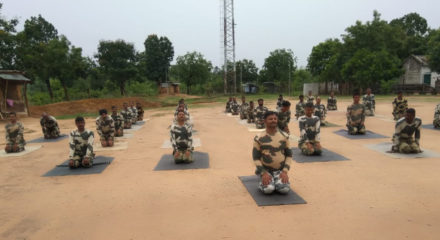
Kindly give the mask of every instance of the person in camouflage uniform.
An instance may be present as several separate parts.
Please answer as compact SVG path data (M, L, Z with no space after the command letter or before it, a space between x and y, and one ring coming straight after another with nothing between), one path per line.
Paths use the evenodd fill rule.
M282 104L284 100L283 99L283 95L280 94L277 101L277 105L276 109L279 113L281 109L282 108Z
M314 107L313 103L307 103L305 109L305 115L300 117L298 120L299 124L300 134L300 139L298 143L298 148L301 149L302 154L309 156L316 155L321 155L322 151L322 148L320 144L320 121L319 116L313 115Z
M239 107L240 107L235 97L234 96L232 102L230 106L232 115L239 115L239 109L240 111Z
M96 119L96 129L100 137L100 140L102 147L113 147L114 143L115 128L113 118L109 116L108 117L107 111L106 109L102 109L98 111L100 116Z
M346 115L347 119L347 123L346 125L348 129L348 133L351 135L364 134L366 133L365 124L364 126L365 120L365 107L363 104L359 103L360 99L360 96L358 92L353 93L353 100L354 100L353 104L352 104L347 107L347 111Z
M131 101L129 109L131 111L132 115L132 124L136 124L138 115L137 114L137 109L133 101L132 103Z
M314 107L314 115L318 117L320 120L321 127L326 125L326 121L325 120L327 111L324 104L321 104L321 100L319 96L316 99L316 105Z
M434 115L434 119L433 122L434 128L440 128L440 105L439 103L436 107Z
M256 167L255 175L260 176L259 189L265 194L271 194L276 191L282 194L287 194L290 190L290 186L288 174L292 161L292 152L288 135L278 129L277 114L271 111L267 111L264 116L266 130L255 137L253 145L252 154L253 161Z
M178 101L178 105L176 109L176 111L178 107L182 104L183 104L185 112L186 111L188 110L188 107L185 103L184 99L183 98Z
M300 95L299 98L300 101L296 104L296 110L295 108L296 112L295 115L296 119L297 119L305 114L304 106L305 108L304 96L302 95Z
M122 116L122 115L117 112L117 108L116 106L112 106L112 114L111 116L114 122L115 130L115 137L119 137L123 136L124 124L124 119Z
M246 112L247 118L247 123L255 123L255 111L254 102L252 101L249 102L249 107L248 107Z
M6 140L5 151L7 153L11 153L20 152L25 150L26 141L24 139L24 127L22 123L18 121L17 117L15 112L10 112L8 118L9 118L9 122L5 125Z
M404 154L415 153L421 153L420 144L420 130L422 123L420 118L415 117L415 111L412 107L406 111L405 117L399 119L396 123L395 129L395 133L393 136L393 146L391 150L393 152L406 153Z
M172 122L177 123L178 121L178 115L180 111L184 112L185 117L184 121L189 124L192 125L189 123L190 117L189 112L186 110L185 109L183 105L180 105L178 109L176 111L174 115L174 121Z
M406 112L406 111L408 108L408 104L407 100L403 97L403 93L400 91L399 91L397 96L392 103L393 107L393 111L392 113L395 121L396 121L405 116Z
M94 139L94 135L93 131L85 129L85 121L83 117L79 116L75 119L75 123L78 129L72 131L69 136L69 145L70 149L69 156L69 167L72 168L84 167L88 168L93 166L94 155L93 148Z
M136 102L137 116L137 120L139 121L143 121L144 113L144 111L142 105L138 102Z
M49 115L45 112L44 112L41 117L40 120L40 124L42 128L43 134L45 139L54 139L59 137L60 136L60 132L58 124L55 118L54 117Z
M170 136L171 134L170 140L172 144L174 160L176 164L181 163L189 163L193 162L192 151L193 153L193 147L192 130L191 125L185 123L185 115L184 111L179 111L177 115L177 122L172 124L170 131Z
M268 110L268 108L264 106L264 100L262 99L258 99L258 107L254 110L255 114L255 119L256 127L257 129L261 129L265 128L264 121L264 115Z
M291 103L288 101L283 101L280 109L278 113L278 128L283 131L289 134L290 132L288 125L290 121L291 115L290 109Z
M334 93L332 90L331 92L327 102L327 109L330 111L337 110L337 100L335 96L334 97Z
M123 116L124 120L124 129L131 129L132 123L132 117L133 119L132 111L128 108L128 104L127 103L123 103L123 108L120 113Z
M225 112L227 113L231 113L231 107L233 100L232 102L232 97L229 97L229 99L226 104L226 107Z
M242 96L241 100L242 102L240 106L240 118L241 120L246 119L247 119L247 115L246 112L249 106L249 105L246 101L245 96Z
M311 90L309 90L308 93L307 98L307 102L311 102L314 103L315 97L313 95Z
M362 100L363 104L365 107L365 115L368 116L374 116L375 112L375 98L374 94L371 93L371 89L369 88L367 88L366 91L367 93L363 96Z

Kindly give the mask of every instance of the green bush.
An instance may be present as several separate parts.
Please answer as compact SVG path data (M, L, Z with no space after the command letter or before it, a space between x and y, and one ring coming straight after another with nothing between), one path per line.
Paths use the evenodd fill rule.
M158 87L156 83L150 81L142 82L133 81L126 85L126 91L129 96L154 96L158 94Z
M386 81L384 80L380 80L380 88L381 86L380 93L383 94L387 94L392 93L392 90L393 86L397 84L398 80L399 79L393 79L391 80Z

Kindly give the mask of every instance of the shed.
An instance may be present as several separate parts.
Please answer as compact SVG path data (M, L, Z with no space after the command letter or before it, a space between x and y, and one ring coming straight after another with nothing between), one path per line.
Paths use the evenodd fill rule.
M428 60L426 56L414 55L410 55L404 62L403 66L404 70L404 74L399 81L398 86L395 86L395 89L406 91L429 91L435 88L436 81L440 80L440 74L431 71L429 67Z
M0 70L0 112L3 119L3 114L14 111L18 114L25 114L29 116L30 114L28 106L28 102L26 92L28 83L31 83L31 80L25 77L23 72L11 70Z
M263 82L264 93L270 93L275 94L273 93L278 93L280 89L278 85L274 82Z
M258 91L258 86L256 84L250 83L244 83L246 84L242 84L242 92L246 94L250 94L257 93Z
M172 95L181 93L180 92L180 83L170 82L163 82L165 83L161 83L160 88L160 94L170 94Z

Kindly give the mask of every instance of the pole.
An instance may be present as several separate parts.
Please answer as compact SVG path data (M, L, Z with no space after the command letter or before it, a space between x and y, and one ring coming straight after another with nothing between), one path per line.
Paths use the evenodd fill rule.
M224 18L223 16L224 22L224 44L224 83L224 93L226 96L227 92L227 74L228 70L227 63L227 10L226 1L228 0L223 0L224 14Z
M242 64L244 63L241 63L240 66L240 89L242 93L242 86L243 88L242 79Z
M233 49L233 72L234 90L234 94L236 94L237 87L236 84L236 74L235 55L235 28L234 11L234 0L232 0L232 31Z
M291 68L290 63L289 61L289 66L288 79L289 83L288 81L288 93L289 91L288 95L291 96Z

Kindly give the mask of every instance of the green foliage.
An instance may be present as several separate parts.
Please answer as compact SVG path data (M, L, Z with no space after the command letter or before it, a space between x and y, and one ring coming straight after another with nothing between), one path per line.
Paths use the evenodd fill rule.
M296 91L302 92L304 84L304 83L308 83L315 82L316 80L308 70L304 69L299 69L294 73L293 78L293 90Z
M166 37L160 37L160 38L156 35L149 35L144 44L145 48L145 52L140 55L141 61L140 67L141 67L143 73L151 80L159 83L167 81L167 73L174 56L174 49L172 44L170 40Z
M154 96L158 94L158 85L154 82L149 81L143 82L132 81L127 87L127 91L129 96Z
M211 78L211 74L212 64L207 60L204 57L201 53L195 52L190 52L182 56L177 57L176 65L173 66L171 72L176 79L178 79L183 83L185 83L185 89L187 94L194 93L201 91L201 86Z
M436 30L435 30L430 33L428 44L428 53L427 55L429 62L430 67L432 71L439 72L440 74L440 28Z
M0 3L0 69L14 69L16 58L15 52L16 44L16 31L15 27L19 24L17 19L13 19L9 20L3 19L1 13L2 3Z
M261 82L274 82L282 88L280 89L288 89L288 84L289 76L291 78L296 68L296 58L294 55L292 50L288 49L276 49L270 53L269 57L266 58L262 69L260 72L260 76Z
M396 78L397 79L392 79L387 81L383 80L380 81L380 93L383 94L389 94L394 92L392 90L394 85L398 83L398 79Z

